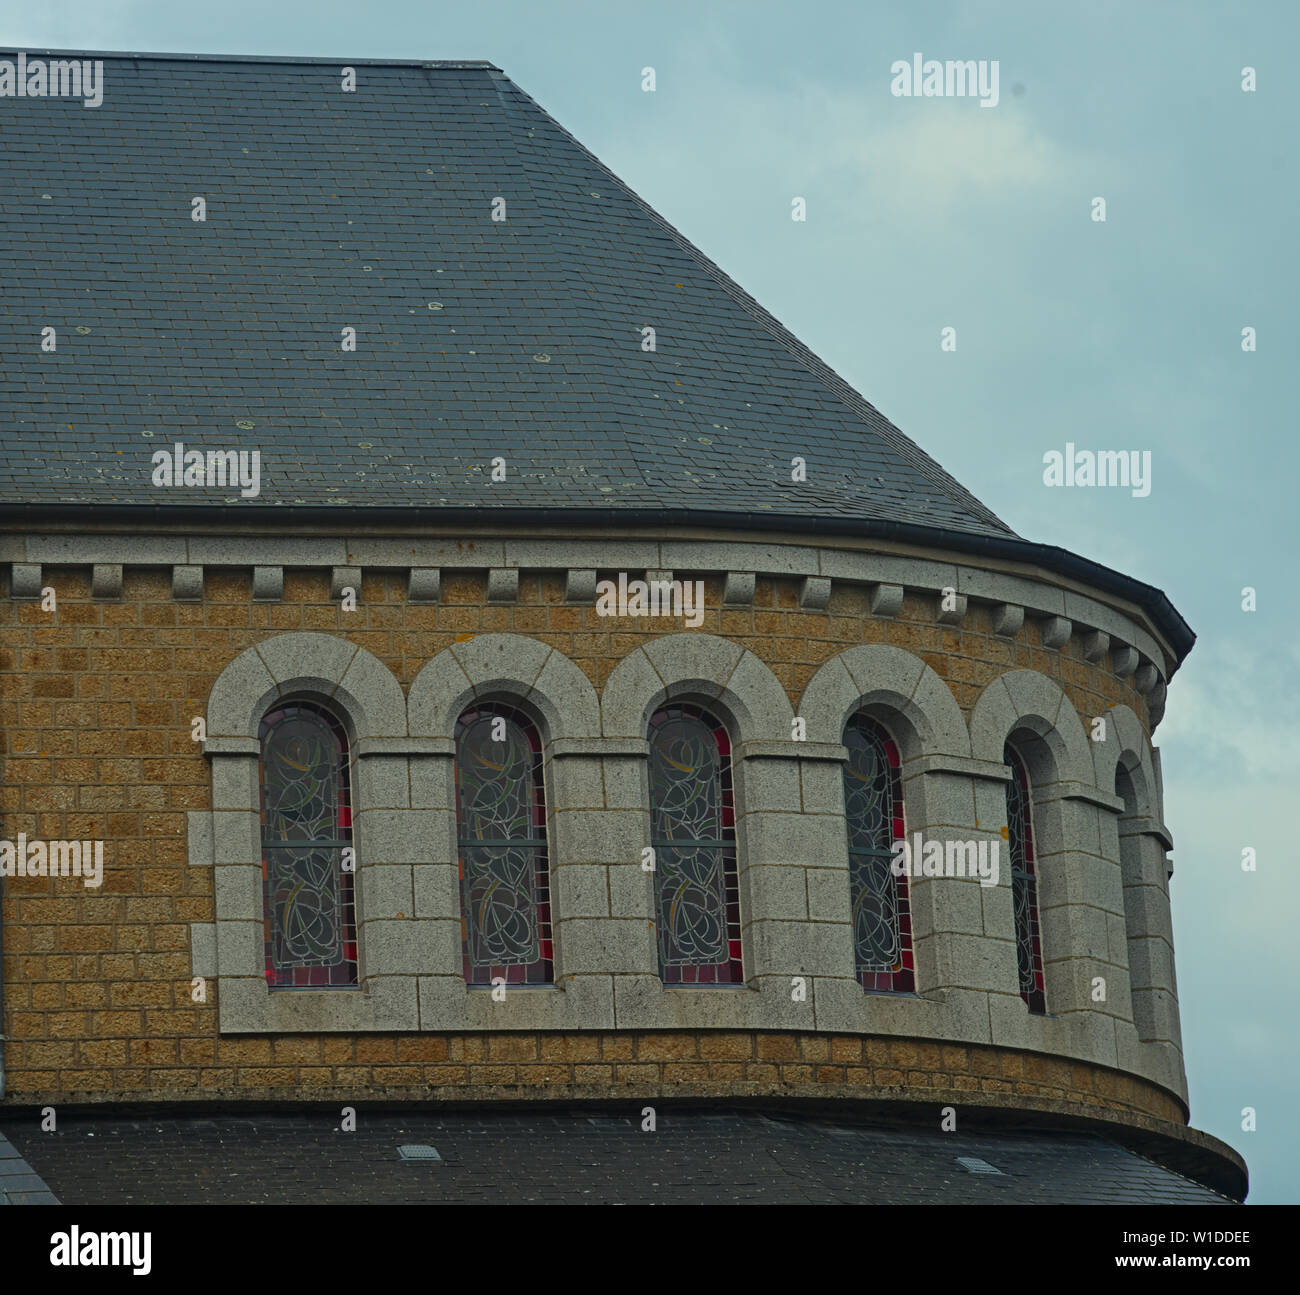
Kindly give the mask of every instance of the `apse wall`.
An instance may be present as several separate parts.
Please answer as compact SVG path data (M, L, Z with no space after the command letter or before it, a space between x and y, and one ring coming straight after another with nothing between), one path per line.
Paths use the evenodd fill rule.
M7 677L6 729L25 735L3 758L7 833L105 840L107 870L101 891L43 878L6 879L7 953L17 955L5 1067L11 1099L579 1096L643 1094L857 1097L1108 1110L1181 1123L1186 1119L1158 753L1148 741L1173 656L1135 610L1036 572L987 569L941 556L718 540L183 540L26 539L2 614L16 673ZM284 698L316 699L336 712L351 748L358 988L278 992L265 978L259 802L259 723ZM551 886L553 985L492 991L465 985L457 862L455 724L468 705L513 704L539 733ZM667 705L696 707L726 730L743 976L737 985L665 985L657 955L647 724ZM895 744L906 835L1000 846L1000 880L915 876L908 881L912 983L907 993L865 990L856 966L845 818L845 724L869 716ZM1020 989L1008 845L1009 740L1028 775L1046 1011L1031 1011ZM595 580L618 571L704 581L704 623L595 614ZM59 628L25 594L56 588Z

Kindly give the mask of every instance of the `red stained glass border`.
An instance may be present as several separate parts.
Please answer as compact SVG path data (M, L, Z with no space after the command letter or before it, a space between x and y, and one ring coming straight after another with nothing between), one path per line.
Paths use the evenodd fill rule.
M261 833L262 855L264 973L269 989L276 991L324 988L357 988L359 984L358 940L356 926L354 873L341 869L341 850L352 843L351 758L346 730L329 707L310 698L296 698L278 703L266 712L259 727L259 739L265 751L265 742L276 724L301 712L307 712L321 719L329 729L338 746L337 796L335 817L340 845L340 917L343 939L343 954L341 960L327 966L307 966L275 967L271 926L268 865L264 852L269 848L284 848L284 842L269 841ZM264 762L259 754L259 811L262 828L266 823Z
M674 703L658 707L649 723L651 743L655 727L674 718L694 718L706 726L714 740L718 756L719 804L722 829L718 852L721 856L724 904L726 909L727 960L714 963L660 967L660 975L664 985L736 985L744 983L743 959L735 830L735 815L730 736L725 726L715 715L700 707L687 703ZM652 842L656 849L665 843ZM652 822L655 811L651 805Z
M1004 762L1010 766L1018 784L1024 805L1023 841L1008 840L1012 866L1016 867L1017 844L1019 848L1021 869L1026 875L1026 907L1029 922L1028 941L1030 945L1034 985L1032 989L1021 989L1021 996L1032 1014L1046 1015L1045 982L1037 892L1032 815L1032 801L1028 773L1023 760L1013 746L1008 743L1004 749Z
M900 963L887 972L857 968L857 976L865 992L915 993L915 972L908 877L903 875L895 878L896 887ZM850 725L858 724L873 731L884 747L890 770L890 813L891 839L881 847L892 849L893 842L906 838L901 779L901 754L897 744L884 726L869 716L858 714L849 721Z
M532 754L530 816L534 831L543 844L528 844L534 855L534 892L536 899L537 956L531 962L507 965L475 964L470 956L468 925L462 908L460 923L462 942L462 969L466 984L473 988L489 987L498 980L514 986L546 986L554 983L554 945L551 916L549 855L547 844L546 799L542 741L538 727L527 714L507 704L486 702L469 708L459 716L456 728L458 759L460 736L478 719L501 717L518 726L525 736ZM456 790L458 843L458 888L464 877L463 846L475 844L463 840L460 778L454 778Z

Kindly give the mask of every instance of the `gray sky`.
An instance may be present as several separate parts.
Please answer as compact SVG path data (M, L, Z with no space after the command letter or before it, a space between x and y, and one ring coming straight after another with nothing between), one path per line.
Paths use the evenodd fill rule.
M1167 820L1175 836L1174 919L1193 1124L1237 1146L1251 1164L1253 1203L1300 1202L1296 1101L1299 873L1285 843L1287 807L1298 789L1300 622L1286 564L1297 553L1295 404L1283 374L1294 371L1297 189L1293 140L1300 104L1293 66L1300 39L1300 6L1291 1L1209 4L1194 0L915 4L913 0L522 2L235 0L204 7L163 0L0 0L0 42L13 47L372 57L485 58L497 64L603 161L1024 537L1072 549L1166 590L1200 639L1172 686L1157 741L1163 753ZM1045 488L1042 455L1071 441L1080 448L1150 450L1152 493ZM919 51L927 58L999 60L1001 102L890 96L891 63ZM940 329L957 328L957 352L940 352ZM1258 850L1258 872L1241 872L1242 847ZM1258 329L1258 351L1242 353L1241 329ZM790 221L793 196L807 199L807 222ZM1242 92L1242 67L1257 68L1258 91ZM1258 590L1258 611L1241 611L1242 587ZM1256 1108L1258 1133L1241 1131L1243 1107ZM640 91L644 66L656 68L657 92ZM1106 223L1089 218L1095 196L1107 199Z

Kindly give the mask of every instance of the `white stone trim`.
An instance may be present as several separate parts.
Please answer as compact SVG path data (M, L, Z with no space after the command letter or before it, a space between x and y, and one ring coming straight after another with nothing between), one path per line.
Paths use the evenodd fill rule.
M279 566L259 565L253 567L252 601L281 601L283 593L283 568Z
M457 539L303 536L299 537L70 535L61 533L12 535L3 556L14 564L16 597L39 597L39 565L108 565L254 569L254 600L279 601L284 567L400 569L409 572L412 602L436 601L442 568L482 570L489 579L490 601L511 600L512 578L499 573L527 569L567 573L622 569L667 579L675 569L707 575L799 579L805 607L820 609L837 583L867 587L874 615L894 615L905 591L935 599L948 586L966 600L958 611L936 615L939 623L960 623L971 600L990 607L1019 606L1026 616L1045 622L1044 641L1048 647L1065 647L1065 623L1085 640L1087 659L1101 663L1109 647L1130 647L1155 667L1157 678L1150 691L1156 708L1164 706L1160 690L1172 661L1145 621L1100 594L1081 593L1049 577L986 569L976 557L946 562L888 552L763 540L671 540L598 538L475 538L472 547Z
M935 753L969 758L971 751L963 715L951 691L931 667L907 650L892 645L874 644L852 647L829 660L814 673L801 696L798 713L806 720L809 742L841 743L847 720L861 709L884 708L904 721L895 737L900 743L904 761Z
M121 600L123 585L123 568L121 564L111 563L95 563L92 568L92 597L97 600L116 601Z
M42 586L42 566L38 563L22 563L14 562L11 569L11 585L10 597L15 600L40 599Z
M334 600L342 599L344 588L352 588L359 601L360 596L362 576L362 569L358 566L336 566L331 568L330 589L330 597Z
M1111 962L1112 927L1123 920L1122 886L1117 865L1101 857L1099 817L1115 797L1095 789L1093 756L1078 714L1058 685L1037 672L1017 669L991 681L974 704L970 725L972 756L985 760L1001 759L1004 743L1016 734L1031 734L1034 740L1017 744L1030 776L1039 914L1046 983L1047 1018L1031 1016L1019 996L1015 967L1009 867L1004 868L1001 884L986 895L986 907L995 892L1002 897L999 918L1013 951L1005 966L1005 981L990 1001L995 1041L1018 1046L1045 1033L1057 1041L1069 1037L1108 1064L1115 1064L1114 1016L1129 1011L1126 994L1113 994L1104 1009L1090 1001L1089 990L1094 975L1117 981L1125 976L1124 960ZM987 782L979 797L982 822L1005 824L1005 799Z
M1137 800L1137 813L1146 816L1158 816L1157 782L1152 760L1151 744L1136 714L1127 705L1116 705L1107 709L1103 717L1106 721L1106 740L1090 742L1094 765L1093 782L1100 789L1113 793L1117 769L1123 764L1132 779Z
M172 597L178 601L202 601L204 594L204 570L203 566L183 565L174 565L172 569Z
M486 598L487 603L507 603L517 601L519 586L519 570L515 568L494 567L488 571Z
M943 594L942 589L934 595L935 609L935 618L938 623L949 625L958 625L965 619L968 609L968 595L955 593L949 598ZM945 608L944 603L951 600L953 606Z
M273 636L245 650L225 667L210 690L207 712L208 737L228 736L257 739L261 719L272 700L302 691L339 703L356 739L407 735L405 698L396 677L369 652L340 637L324 633L296 632Z
M1108 634L1099 630L1085 633L1083 640L1083 648L1085 660L1094 664L1101 664L1105 659L1110 647L1110 638Z
M380 737L406 737L406 705L398 680L374 656L339 637L316 633L291 633L271 637L239 654L219 675L208 697L206 753L212 764L212 856L216 913L216 963L219 1027L223 1033L278 1032L315 1028L334 1030L415 1029L418 1023L413 948L432 939L431 927L414 920L402 925L400 942L389 937L385 912L368 910L366 896L378 865L388 865L379 816L410 808L404 782L390 781L391 797L377 796L379 774L397 772L383 763L402 757L362 754L363 742ZM360 985L355 989L273 991L266 985L263 956L263 906L258 795L259 725L267 709L279 699L299 694L316 697L332 707L349 731L353 747L355 882ZM191 862L206 849L205 832L191 817ZM201 941L195 957L205 956Z
M798 599L800 608L808 610L823 610L828 606L832 585L830 578L815 576L806 576L800 582Z
M1014 638L1023 626L1025 615L1024 608L1015 604L1003 603L994 606L992 610L992 630L995 635L1003 637Z
M734 717L739 742L760 739L787 741L791 738L793 712L784 689L766 664L753 653L726 639L705 633L687 632L663 636L635 648L614 668L606 682L601 699L601 730L606 737L643 738L653 708L667 700L695 700L722 705Z
M215 869L216 921L191 931L195 975L215 959L221 1032L715 1028L806 1029L1000 1043L1124 1068L1185 1095L1175 1011L1144 1016L1147 1043L1137 1037L1127 982L1130 955L1145 982L1172 971L1172 948L1152 885L1162 858L1158 761L1132 709L1113 707L1111 742L1092 744L1062 689L1036 671L1014 670L989 684L975 705L969 730L949 688L921 658L893 645L857 645L822 665L805 688L798 712L808 721L807 742L792 741L790 700L770 668L740 645L707 633L674 632L637 647L614 668L601 695L566 655L528 636L492 633L454 644L422 667L406 699L387 666L339 636L303 633L272 636L235 658L214 684L207 709L214 809L190 815L190 863ZM907 830L991 840L1005 820L1003 739L1019 728L1034 733L1051 773L1034 775L1042 912L1054 924L1048 987L1050 1018L1029 1017L1017 993L1008 877L993 889L950 879L912 879L918 996L864 995L853 974L842 785L843 723L863 706L882 717L902 749ZM255 734L266 705L302 690L337 704L354 740L360 990L270 992L262 975ZM556 973L554 988L508 990L505 1004L464 985L461 973L453 728L466 704L514 697L537 715L544 736ZM665 988L657 975L651 877L639 865L649 835L646 725L654 707L669 699L694 701L714 709L732 731L746 983L717 989ZM1133 956L1125 939L1118 842L1123 836L1147 851L1144 899L1154 928ZM1114 795L1114 770L1121 757L1157 792L1151 815L1124 818ZM1089 978L1100 966L1114 989L1106 1010L1085 1001ZM790 996L795 976L808 983L806 1003Z
M571 568L566 571L565 603L589 603L595 600L598 581L598 574L595 568Z
M412 603L436 603L440 595L440 568L411 567L408 580L408 600Z
M869 598L869 606L873 615L884 617L895 617L901 608L905 590L901 585L880 583L872 586Z
M1072 623L1069 619L1058 616L1042 617L1041 624L1041 633L1044 646L1058 650L1064 647L1069 641L1073 631Z
M747 606L753 604L756 586L756 573L731 571L726 574L724 586L723 606Z
M1110 652L1111 670L1118 678L1124 678L1132 674L1136 671L1139 659L1137 650L1131 646L1126 645L1112 647Z
M983 690L972 709L970 723L970 754L977 759L1001 763L1003 745L1016 728L1030 729L1051 748L1054 765L1054 782L1092 783L1095 776L1092 751L1078 714L1059 685L1037 671L1021 669L1008 672L992 680Z
M470 703L493 696L516 697L538 710L551 741L575 737L592 738L600 735L599 703L596 692L584 673L567 656L539 640L518 634L490 633L451 645L423 666L412 683L407 703L411 733L454 738L456 721Z

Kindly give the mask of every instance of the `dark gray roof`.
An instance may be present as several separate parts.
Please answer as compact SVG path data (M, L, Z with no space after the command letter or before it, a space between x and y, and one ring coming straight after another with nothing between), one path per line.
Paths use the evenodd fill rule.
M356 62L357 92L340 91L341 61L102 54L105 98L97 109L70 98L0 99L0 343L4 357L0 504L321 505L683 511L884 520L998 538L1014 534L616 178L502 73L488 63ZM179 439L190 448L260 449L263 493L250 501L218 489L161 490L151 486L150 455ZM489 483L489 459L501 454L510 465L506 483ZM808 459L810 483L790 483L790 458ZM358 330L356 353L340 352L342 328ZM57 329L57 352L40 351L43 327ZM190 219L194 196L207 199L207 222ZM657 329L657 351L642 351L642 327ZM493 198L505 198L507 220L492 220Z
M1228 1204L1230 1199L1099 1135L1046 1129L940 1131L935 1120L922 1125L875 1124L850 1118L736 1109L684 1110L659 1101L656 1132L641 1131L641 1102L607 1110L484 1106L476 1110L363 1110L352 1135L338 1136L338 1109L293 1113L263 1111L61 1112L56 1133L42 1133L37 1112L6 1112L3 1131L63 1204L382 1203L511 1203L1196 1204ZM401 1161L399 1146L433 1146L438 1161Z

